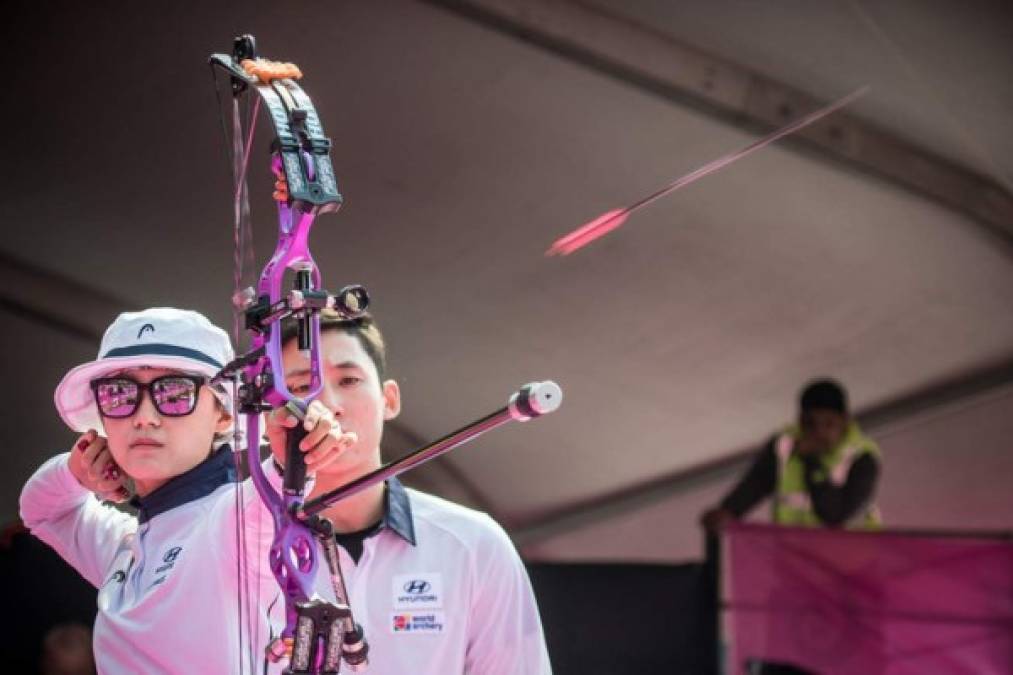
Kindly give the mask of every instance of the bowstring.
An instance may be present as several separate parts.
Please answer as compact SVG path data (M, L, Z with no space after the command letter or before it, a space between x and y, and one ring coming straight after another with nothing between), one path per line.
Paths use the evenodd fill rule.
M250 154L252 148L260 102L259 97L254 97L254 104L246 106L246 138L244 144L242 117L238 98L233 99L233 123L234 131L232 139L235 184L234 190L234 271L233 320L234 340L239 351L243 335L241 298L248 270L252 270L255 263L252 228L252 218L249 199L249 187L247 179ZM260 595L257 591L251 603L249 564L247 554L247 528L243 481L239 481L236 493L237 525L237 546L241 547L242 554L238 557L242 562L237 570L240 579L239 618L242 623L243 593L247 599L245 619L249 645L248 654L251 674L256 672L255 638L253 617L260 614ZM241 467L243 457L249 457L248 449L249 443L259 443L259 439L243 438L238 423L235 427L236 451L235 459L237 467ZM256 518L256 542L260 541L262 518ZM238 375L233 380L234 401L238 401ZM257 555L256 577L259 581L261 569L261 556ZM237 477L242 478L247 474L239 473ZM247 447L240 447L244 439ZM242 641L240 637L240 649L242 654ZM247 473L254 469L246 467Z
M240 303L247 263L252 270L255 261L252 234L252 226L247 179L248 164L256 123L256 115L259 110L259 97L252 109L247 104L247 120L248 136L244 145L242 119L238 97L233 96L232 119L233 132L230 137L227 129L216 70L211 66L224 145L227 150L231 147L230 168L233 179L233 197L234 291L232 307L233 321L233 339L237 353L241 353L241 323L242 307ZM257 592L255 613L250 601L250 579L247 555L246 516L243 484L245 480L243 457L247 454L243 445L243 434L238 421L239 379L237 373L231 380L234 422L233 427L233 462L236 469L236 486L234 492L234 505L236 516L235 546L236 550L236 576L239 590L236 609L237 614L240 675L245 674L244 650L248 658L251 675L256 672L255 639L253 625L253 614L259 615L260 598ZM245 624L249 642L248 650L243 649L244 593L245 597ZM257 518L257 542L261 540L260 531L262 519ZM261 572L258 555L257 579Z

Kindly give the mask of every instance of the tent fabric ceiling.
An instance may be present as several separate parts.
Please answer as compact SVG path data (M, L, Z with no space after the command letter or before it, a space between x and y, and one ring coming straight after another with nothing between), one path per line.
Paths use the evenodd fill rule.
M447 458L451 470L431 477L434 488L480 502L508 524L530 523L554 509L710 461L756 442L788 418L800 382L826 372L844 379L859 410L1013 356L1011 244L962 216L882 182L778 145L639 213L622 229L567 259L542 256L550 241L605 210L621 205L753 138L749 133L558 57L436 5L406 2L319 4L217 3L213 6L24 7L7 40L25 61L12 76L6 128L13 131L5 177L3 252L134 307L164 304L195 307L228 327L232 281L228 175L205 58L241 30L255 33L265 55L297 61L331 138L345 207L317 224L311 244L329 287L357 281L369 287L406 400L397 440L434 438L503 404L516 385L535 379L556 379L566 394L559 414L497 432ZM966 14L915 2L877 7L855 2L887 31L925 80L914 84L900 62L892 63L845 3L596 3L733 61L748 62L824 98L871 81L875 90L852 110L998 180L1013 173L1008 117L1011 101L1009 11L983 2ZM6 301L5 373L18 386L4 390L10 423L0 433L17 458L3 482L5 514L13 518L19 487L35 465L71 440L51 408L51 391L65 369L92 356L96 345L14 314ZM259 264L275 242L266 167L253 179ZM953 129L969 130L993 160L970 148ZM937 39L943 26L953 26L953 40Z
M885 3L855 0L821 3L789 1L769 3L729 0L713 3L672 3L661 0L635 0L628 2L592 0L586 3L738 64L742 64L825 99L831 99L845 91L869 84L873 93L861 106L861 116L971 169L990 176L1010 189L1013 185L1013 141L1008 133L1009 110L1013 104L1013 79L1009 78L1013 55L1013 10L1002 0L977 0L967 3L928 3L912 0Z

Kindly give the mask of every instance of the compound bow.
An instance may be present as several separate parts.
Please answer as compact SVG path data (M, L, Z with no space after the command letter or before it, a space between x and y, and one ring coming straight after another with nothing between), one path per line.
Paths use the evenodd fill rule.
M269 555L270 568L284 595L286 623L280 637L267 647L268 658L288 661L285 673L295 675L328 675L338 672L342 660L354 671L367 665L368 647L361 627L354 620L338 564L332 528L318 513L340 500L438 456L491 429L512 420L523 421L554 411L561 404L562 392L554 382L526 384L511 397L507 406L421 449L310 502L306 502L306 465L298 444L307 433L300 426L289 432L282 490L275 491L261 467L260 442L260 414L283 405L300 419L322 388L319 313L327 307L347 318L359 317L370 302L364 287L352 284L333 294L322 289L320 272L308 249L309 231L317 216L340 209L341 201L330 157L331 144L310 99L295 81L303 76L295 65L258 59L254 37L245 35L235 39L232 54L212 54L209 62L229 75L233 97L232 141L237 249L249 225L246 173L260 103L266 107L277 135L272 147L271 169L279 180L274 197L278 204L279 238L274 254L261 273L256 290L237 291L234 303L243 314L252 349L225 367L215 380L234 382L239 411L245 418L246 463L256 491L273 518L274 534ZM308 394L298 398L287 387L283 376L281 320L291 317L298 325L298 348L310 354L311 379ZM332 573L336 603L325 601L313 590L319 562L317 543L321 545ZM244 133L239 100L251 91L256 94ZM287 270L294 272L293 288L283 289ZM237 250L237 267L243 254Z

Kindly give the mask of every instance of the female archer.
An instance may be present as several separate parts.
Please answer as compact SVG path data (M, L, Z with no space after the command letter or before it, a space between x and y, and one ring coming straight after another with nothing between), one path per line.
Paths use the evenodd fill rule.
M93 647L99 673L242 673L245 646L239 641L244 621L234 606L243 574L237 532L244 519L267 519L253 490L235 490L237 469L228 440L233 424L231 393L211 379L234 356L227 334L198 313L164 307L120 315L105 332L97 359L70 370L56 389L55 404L66 425L82 434L71 450L49 459L30 479L21 494L21 513L25 524L99 590ZM331 463L355 440L354 434L343 433L331 412L321 404L310 404L303 423L308 433L300 445L310 473ZM274 411L268 430L298 423L285 412ZM136 516L112 505L129 498L128 484L133 486Z

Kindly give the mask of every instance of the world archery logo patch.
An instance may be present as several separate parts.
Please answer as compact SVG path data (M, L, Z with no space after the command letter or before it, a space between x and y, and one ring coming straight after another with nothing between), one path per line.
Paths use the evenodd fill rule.
M402 632L410 629L410 615L406 614L394 614L392 618L392 627L394 632Z
M148 323L142 326L139 331L136 339L139 341L145 332L149 332L154 333L156 328L152 324Z
M404 612L400 613L393 613L391 617L391 631L395 634L430 634L443 633L445 625L445 616L443 612Z

